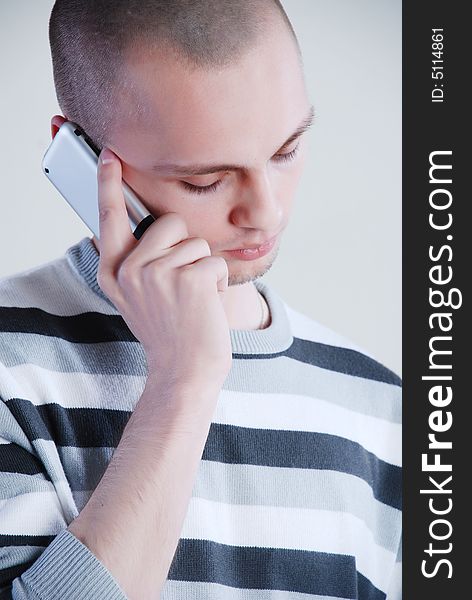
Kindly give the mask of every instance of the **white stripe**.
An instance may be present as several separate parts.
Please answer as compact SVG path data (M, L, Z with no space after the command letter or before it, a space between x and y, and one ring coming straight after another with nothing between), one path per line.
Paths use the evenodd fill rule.
M373 358L367 351L348 339L304 314L292 308L284 301L294 337L342 348L352 349Z
M199 498L191 498L188 510L180 537L191 539L208 539L219 543L236 546L248 546L295 549L355 556L358 568L378 589L386 589L386 576L391 572L395 559L395 554L377 545L373 539L372 533L363 521L347 513L309 509L246 505L232 505L213 502Z
M30 363L26 363L5 369L12 376L2 381L2 391L8 398L17 397L26 399L35 405L43 405L55 402L65 408L110 408L120 410L133 410L144 389L146 377L140 376L109 374L94 374L78 372L67 373L52 371Z
M235 425L250 428L319 432L339 436L358 443L381 459L394 465L401 466L401 425L358 413L324 400L306 396L290 394L248 393L234 392L222 390L213 420L218 423Z
M185 598L185 600L298 600L348 600L345 598L330 596L322 596L309 593L295 592L285 590L250 588L237 588L226 585L213 582L189 581L181 581L174 579L167 579L160 595L160 600L174 600L180 598Z
M386 600L402 600L402 562L396 562L393 568L389 585L387 592Z
M5 500L0 500L0 533L7 535L55 535L67 526L56 491L52 489L51 491L33 492L24 494Z

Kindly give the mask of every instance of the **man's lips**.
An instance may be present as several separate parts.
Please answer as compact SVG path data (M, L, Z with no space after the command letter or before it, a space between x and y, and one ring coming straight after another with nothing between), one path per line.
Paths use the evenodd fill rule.
M275 235L265 241L255 244L242 246L242 247L225 250L230 252L237 251L247 250L264 249L265 246L272 244L275 240L279 234L275 234Z
M253 260L261 258L269 253L273 248L275 246L278 234L271 238L261 244L257 246L248 246L238 249L223 251L227 254L239 260Z

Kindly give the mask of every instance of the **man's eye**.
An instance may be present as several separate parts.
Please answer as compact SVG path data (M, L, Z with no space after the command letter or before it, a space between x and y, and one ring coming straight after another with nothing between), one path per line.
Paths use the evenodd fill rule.
M181 181L181 183L185 189L192 193L199 194L212 192L216 190L222 182L222 180L217 180L212 184L205 186L199 186L193 185L185 181Z
M195 194L210 193L215 191L221 185L222 181L221 179L209 185L205 186L197 186L189 183L185 181L180 182L183 187L188 191ZM293 160L295 157L299 148L300 141L295 148L291 151L287 153L283 153L275 154L271 159L277 162L287 162Z
M295 148L291 151L287 153L284 153L276 154L271 158L277 162L283 162L293 160L299 148L300 142L299 142Z

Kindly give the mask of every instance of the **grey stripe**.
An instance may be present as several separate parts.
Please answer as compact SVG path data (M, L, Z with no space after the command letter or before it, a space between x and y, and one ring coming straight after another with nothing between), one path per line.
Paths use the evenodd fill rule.
M114 448L103 447L97 448L82 448L57 446L57 449L62 462L67 479L72 490L92 490L96 488L112 457Z
M58 484L63 482L68 483L66 477L58 452L58 448L52 440L37 439L33 441L33 445L48 475L55 486L61 506L64 520L68 523L75 519L78 514L69 485L59 488Z
M21 447L30 452L34 451L33 450L32 444L5 403L7 399L3 393L3 391L0 385L0 435L9 442L16 444ZM1 384L2 377L5 377L1 362L0 364L0 384Z
M201 460L193 490L193 495L207 500L232 505L262 505L267 506L335 511L351 514L363 521L372 532L375 542L380 546L396 554L398 543L397 533L401 519L401 511L376 500L369 485L357 477L336 471L308 469L275 468L251 465L224 464L212 461ZM64 464L64 468L75 497L82 503L96 486L105 471L113 450L109 448L85 448L62 447L58 449ZM84 493L76 496L78 490Z
M179 600L183 598L187 600L201 600L203 597L206 600L347 600L346 598L342 598L330 596L324 596L286 591L255 589L234 588L219 584L204 582L191 582L172 580L167 579L162 589L160 600Z
M195 482L193 495L220 503L243 505L258 505L344 512L354 515L363 521L372 532L375 543L396 554L398 543L397 532L401 517L400 511L374 499L369 484L358 478L338 471L265 467L250 465L231 465L201 460L198 476ZM226 481L231 481L231 485L222 485ZM221 485L214 485L218 481Z
M94 490L72 490L72 494L79 513L82 511L88 501Z
M17 496L33 492L49 492L53 489L51 482L45 480L44 476L40 473L33 475L28 475L21 473L13 473L0 471L0 500L6 500L11 499L12 495Z
M401 424L401 387L326 370L282 356L270 359L233 359L232 366L222 389L238 392L301 394L326 400L360 413ZM6 334L1 335L5 343L5 363L10 367L27 361L47 369L63 372L86 372L92 374L110 374L140 376L146 377L147 371L146 360L141 344L128 342L112 342L100 344L78 344L32 334ZM111 395L109 385L102 391L97 387L97 394ZM109 407L115 408L111 400ZM124 386L121 379L118 386Z
M8 546L0 548L0 568L1 570L31 561L32 560L36 560L44 550L44 546Z
M39 459L44 467L44 469L53 483L64 481L65 475L58 453L58 449L53 440L46 440L38 438L32 441L32 443Z
M147 367L145 355L141 344L134 342L78 343L70 342L59 338L39 335L32 333L15 333L1 332L0 337L0 342L2 346L2 359L7 367L13 367L21 364L30 363L46 369L65 373L82 372L92 374L105 374L139 376L147 376Z
M400 387L394 385L347 375L293 360L284 356L272 359L242 360L233 360L232 367L224 384L224 388L239 392L296 394L310 396L328 401L350 410L396 423L401 423L402 407Z

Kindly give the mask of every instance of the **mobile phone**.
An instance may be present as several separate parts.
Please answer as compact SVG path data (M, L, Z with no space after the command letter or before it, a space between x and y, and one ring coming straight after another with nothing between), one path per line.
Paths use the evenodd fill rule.
M77 214L98 239L99 237L99 220L97 170L98 160L100 152L82 129L76 124L70 121L65 121L61 126L44 155L42 162L42 168L43 172ZM131 231L136 239L140 239L146 229L155 219L146 208L136 194L126 182L122 179L122 185Z

